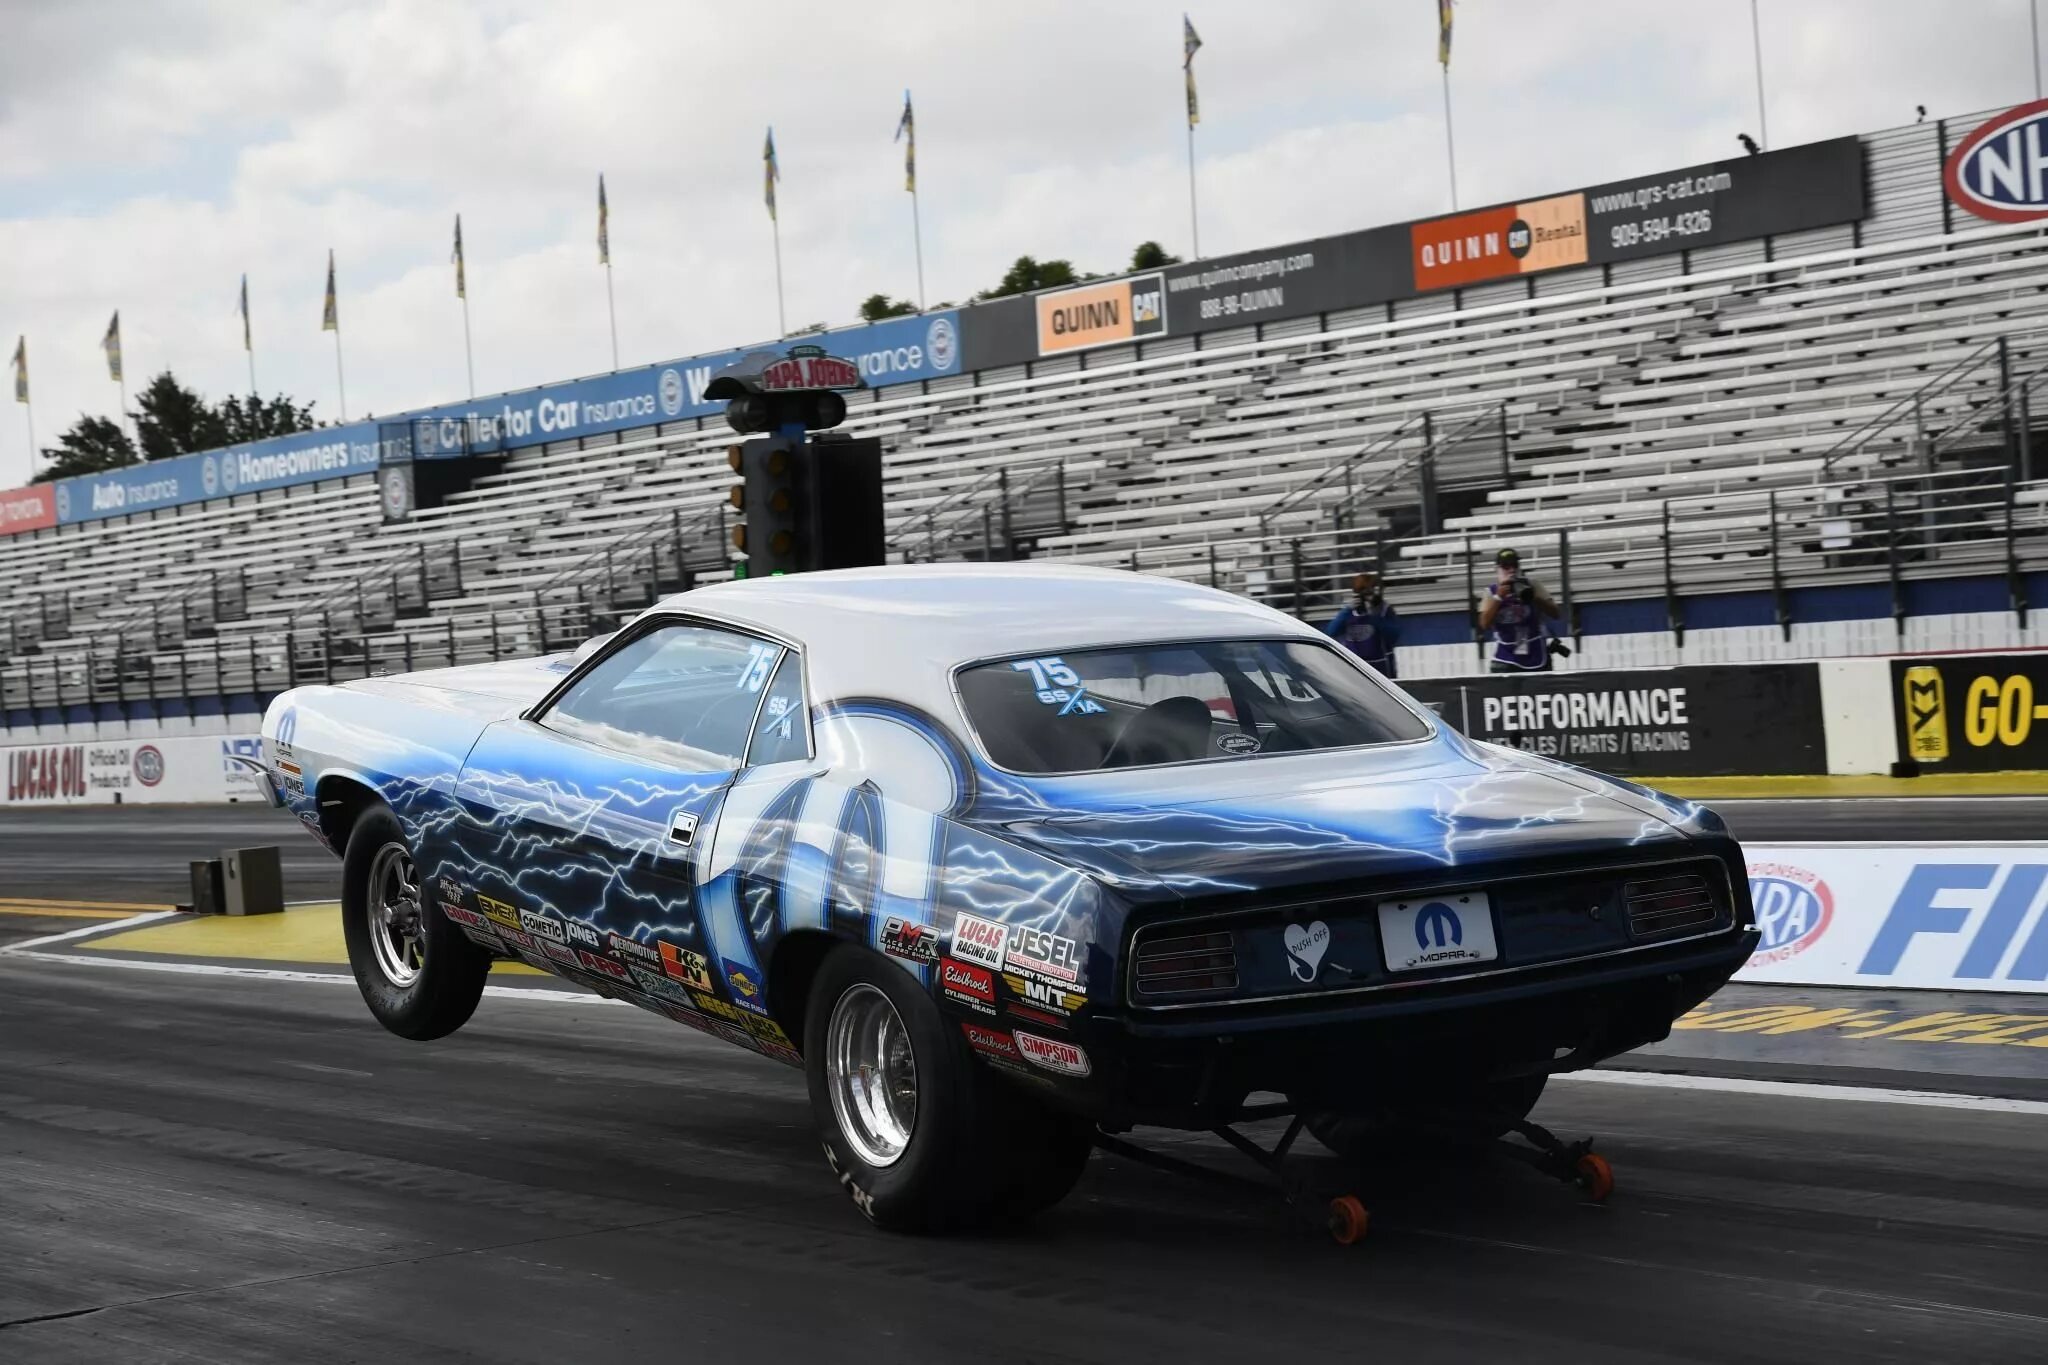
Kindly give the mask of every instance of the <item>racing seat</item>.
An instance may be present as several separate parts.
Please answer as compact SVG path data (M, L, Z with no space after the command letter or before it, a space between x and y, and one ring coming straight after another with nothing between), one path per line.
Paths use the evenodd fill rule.
M1212 718L1207 704L1196 698L1180 695L1156 702L1139 711L1123 728L1101 762L1103 768L1181 762L1210 757Z

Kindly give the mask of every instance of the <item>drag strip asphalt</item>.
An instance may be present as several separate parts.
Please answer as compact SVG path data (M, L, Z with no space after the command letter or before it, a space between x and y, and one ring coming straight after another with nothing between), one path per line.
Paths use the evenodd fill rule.
M872 1232L828 1176L798 1074L636 1010L596 1002L487 998L469 1027L438 1044L408 1044L377 1027L351 989L289 981L115 971L0 955L0 1358L12 1362L391 1359L579 1362L623 1359L1169 1361L1295 1357L1553 1361L1758 1360L2039 1361L2048 1353L2048 1121L2037 1114L1644 1085L1556 1082L1536 1114L1566 1137L1597 1133L1620 1183L1604 1207L1506 1160L1442 1156L1361 1181L1374 1224L1363 1244L1343 1250L1263 1196L1232 1194L1099 1154L1075 1195L1026 1231L932 1242ZM1230 1168L1238 1159L1213 1138L1140 1133L1182 1154Z

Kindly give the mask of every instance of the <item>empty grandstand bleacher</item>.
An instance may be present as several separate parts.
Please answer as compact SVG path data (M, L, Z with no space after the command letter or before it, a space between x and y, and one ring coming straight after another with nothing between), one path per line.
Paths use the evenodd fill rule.
M853 394L846 431L884 439L891 552L900 559L1055 557L1204 580L1309 616L1327 615L1352 572L1373 566L1417 630L1414 674L1472 669L1468 616L1477 574L1500 543L1518 546L1580 611L1626 601L1682 647L1689 601L1732 593L1769 593L1769 623L1789 634L1799 591L1870 584L1888 626L1920 612L1906 586L1948 580L2004 585L2004 604L2025 611L2024 577L2048 567L2048 468L2031 447L2048 356L2048 238L2036 224L1989 225L1948 212L1941 195L1942 126L1926 124L1863 138L1871 198L1862 222L1601 267L1590 266L1251 327L1136 343ZM726 430L715 417L513 450L465 489L387 525L371 474L0 538L7 632L0 635L0 703L15 728L190 714L185 698L256 698L301 682L563 649L683 585L728 576Z

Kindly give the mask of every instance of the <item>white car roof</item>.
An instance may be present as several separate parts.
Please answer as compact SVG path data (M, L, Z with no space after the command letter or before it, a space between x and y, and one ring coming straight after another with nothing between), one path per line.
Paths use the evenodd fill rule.
M714 584L662 600L652 612L697 612L755 625L801 644L805 648L814 698L882 697L908 701L944 715L952 714L949 679L953 668L971 660L1159 640L1243 637L1319 637L1314 628L1239 596L1163 577L1057 563L890 565Z

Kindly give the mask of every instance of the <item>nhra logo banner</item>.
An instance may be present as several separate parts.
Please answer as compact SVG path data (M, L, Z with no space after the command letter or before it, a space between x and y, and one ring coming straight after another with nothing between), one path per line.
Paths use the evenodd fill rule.
M1893 660L1892 667L1895 724L1900 755L1928 767L1948 771L1991 771L2048 768L2048 654L2007 654Z
M1958 143L1944 165L1944 186L1950 201L1981 218L2003 224L2048 218L2048 182L2043 179L2048 167L2048 99L2017 106L1979 126Z
M1749 880L1762 941L1736 980L1805 984L2048 993L2048 845L1918 845L1905 848L1838 844L1807 846L1750 845Z

